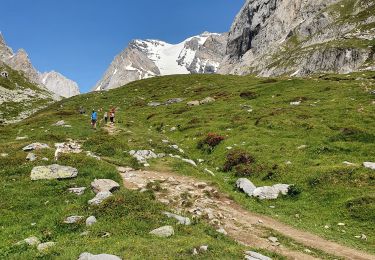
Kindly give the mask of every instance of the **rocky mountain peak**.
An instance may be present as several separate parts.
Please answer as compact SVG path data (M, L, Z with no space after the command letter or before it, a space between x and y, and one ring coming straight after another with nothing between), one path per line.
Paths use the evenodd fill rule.
M95 86L94 90L104 90L119 87L133 81L151 77L176 74L205 73L215 73L220 63L225 55L225 47L227 34L221 34L205 32L202 34L191 37L177 44L172 44L159 40L148 39L146 40L135 40L131 41L127 48L116 57L103 77Z
M61 74L55 71L50 71L52 72L46 72L42 74L40 74L40 78L43 84L51 91L63 97L69 97L74 96L80 94L79 88L77 83L67 78Z
M22 71L27 78L32 82L38 85L43 89L47 89L57 95L54 95L55 98L61 98L56 96L68 97L79 94L79 90L76 83L66 78L61 74L56 72L40 73L33 65L26 50L22 49L19 50L14 54L11 48L7 46L3 36L0 32L0 61L15 70Z

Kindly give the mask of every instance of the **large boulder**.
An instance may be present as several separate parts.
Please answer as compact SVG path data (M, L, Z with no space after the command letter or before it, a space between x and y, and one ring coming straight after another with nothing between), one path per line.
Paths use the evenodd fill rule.
M90 253L85 252L80 255L78 260L121 260L121 258L117 256L108 254L102 254L94 255Z
M262 200L265 199L277 199L279 195L279 190L278 190L272 186L262 186L264 187L259 187L254 190L253 192L253 196L258 198Z
M28 152L30 151L44 149L49 148L48 144L40 143L33 143L31 144L26 146L21 150Z
M67 166L62 166L55 164L54 165L44 166L38 166L33 168L31 172L31 177L30 175L31 180L42 180L61 179L67 179L76 177L78 174L78 170L75 168Z
M158 228L150 232L150 234L152 234L156 236L166 238L164 237L169 237L173 235L174 235L174 230L172 226L164 226L159 228Z
M241 178L237 180L236 185L238 189L240 189L250 196L253 196L253 193L256 188L256 186L249 180L245 178Z
M120 185L116 182L112 180L108 179L95 179L91 184L92 190L96 193L103 192L107 191L112 192L120 188Z
M91 205L100 205L103 201L112 196L114 195L112 193L108 191L103 191L105 192L100 192L96 194L96 196L92 199L87 202Z

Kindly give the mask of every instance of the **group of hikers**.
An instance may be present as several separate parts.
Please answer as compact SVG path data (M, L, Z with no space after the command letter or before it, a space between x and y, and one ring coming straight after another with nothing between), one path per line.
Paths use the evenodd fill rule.
M106 125L108 122L108 117L112 126L115 122L115 115L116 109L112 107L109 111L104 111L103 116L102 122L103 121L104 121ZM94 108L92 111L91 116L91 125L93 129L95 129L97 128L98 116L98 112L102 112L103 112L103 108L102 108L97 112Z

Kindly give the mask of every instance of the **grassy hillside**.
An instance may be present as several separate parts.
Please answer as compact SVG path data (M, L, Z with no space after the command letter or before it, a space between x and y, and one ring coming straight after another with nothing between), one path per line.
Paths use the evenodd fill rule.
M200 258L241 259L245 248L228 239L201 222L188 227L175 226L177 235L168 239L159 239L148 235L148 231L163 225L176 223L159 214L165 207L154 201L150 193L140 194L123 189L102 207L88 207L87 200L94 196L89 190L80 198L67 193L67 188L74 186L87 186L95 178L105 177L120 181L114 165L142 167L127 153L131 150L153 149L158 153L180 153L161 141L166 139L183 149L185 158L205 160L196 168L177 159L167 158L151 160L151 169L168 169L215 183L222 191L250 210L266 214L297 227L350 246L374 253L375 234L375 172L362 166L363 161L375 161L375 95L370 93L375 87L375 73L340 75L330 75L306 79L266 79L247 77L208 75L170 76L134 82L124 87L107 92L87 94L60 101L19 124L0 128L0 152L9 156L0 158L0 183L2 190L0 205L1 246L0 256L12 259L49 258L56 256L66 259L74 259L83 251L112 253L127 258L189 258L193 247L208 243L211 249ZM29 175L33 166L52 164L54 149L37 151L39 160L27 164L22 147L34 141L46 142L53 148L54 142L65 142L67 138L82 141L84 149L102 156L102 162L81 155L64 155L58 164L78 167L80 177L66 181L48 181L30 182ZM274 201L262 201L249 197L233 188L238 176L246 176L257 185L272 185L278 183L295 184L295 193ZM79 106L84 106L86 110L117 107L117 133L111 136L104 129L92 130L89 125L89 117L78 113ZM37 235L45 241L57 241L57 246L45 255L27 247L14 247L14 243L31 235ZM91 228L88 236L79 236L85 230L84 223L69 227L61 223L69 215L93 215L98 217L99 223ZM252 156L255 162L237 167L228 172L223 171L227 154L239 150ZM215 133L225 138L214 150L198 145L209 133ZM164 102L172 98L183 98L184 102L156 107L147 106L148 102ZM216 102L192 107L186 105L188 101L201 100L212 96ZM51 125L62 118L73 128L56 127ZM16 136L28 136L27 140L15 141ZM365 233L367 241L354 237ZM110 238L101 238L105 231L111 233ZM215 176L208 175L206 168L214 172ZM41 161L42 157L50 158L49 162ZM344 161L355 164L348 167ZM290 102L301 102L291 106Z
M0 124L26 117L40 108L46 106L53 101L52 98L51 93L30 82L22 73L23 72L16 71L5 65L0 65L0 72L4 71L8 72L8 78L0 77L0 103L1 107L0 114Z

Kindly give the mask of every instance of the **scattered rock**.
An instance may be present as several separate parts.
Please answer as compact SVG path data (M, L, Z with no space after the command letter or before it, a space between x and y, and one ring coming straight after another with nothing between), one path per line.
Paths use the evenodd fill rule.
M109 191L107 192L112 192L119 189L120 187L120 185L116 182L112 180L108 179L96 179L91 183L91 187L92 189L95 193L104 192Z
M297 102L290 102L290 105L297 106L298 106L303 102L299 101L295 101Z
M211 97L208 97L200 101L200 104L206 104L210 103L215 102L215 99Z
M28 145L21 150L28 152L30 151L44 149L48 148L50 147L46 144L42 143L33 143L29 145Z
M90 253L85 252L80 255L78 260L121 260L121 258L117 256L108 254L102 254L94 255Z
M42 160L45 161L49 161L49 159L45 157L43 157Z
M28 153L27 157L26 158L27 161L34 161L38 158L37 157L34 153Z
M31 177L30 175L31 180L43 180L60 179L75 178L78 174L78 170L75 168L67 166L62 166L55 164L54 165L46 166L38 166L33 168L31 172Z
M30 246L37 246L41 243L39 239L37 237L33 236L31 237L29 237L17 243L16 245L26 244Z
M307 148L307 145L302 145L296 148L299 150L302 150Z
M86 187L81 187L77 188L70 188L69 187L68 192L73 193L79 196L84 194L84 193L86 189Z
M174 230L172 226L164 226L159 228L158 228L150 232L150 234L152 234L159 237L169 237L173 235L174 235Z
M173 98L168 100L164 103L167 105L174 104L175 103L179 103L183 101L183 99L181 98Z
M55 126L65 126L66 124L64 120L61 120L59 121L52 125Z
M341 226L345 226L345 223L339 223L336 225Z
M114 195L111 192L107 191L103 192L101 192L97 193L95 197L92 199L88 201L89 205L99 205L106 199Z
M24 140L28 138L28 136L25 136L21 137L16 137L16 139L17 141L22 140Z
M158 157L153 151L147 150L142 150L134 151L136 150L132 150L128 153L132 156L140 163L143 164L148 164L147 161L147 159L151 159L158 158Z
M372 170L375 170L375 163L373 162L364 162L363 165L365 168L368 168Z
M8 153L1 153L0 156L3 157L8 157Z
M93 153L94 152L88 151L86 151L86 155L89 157L91 157L97 160L101 160L101 158Z
M194 166L195 167L197 167L197 165L194 161L190 159L186 159L182 158L181 160Z
M54 242L44 242L46 243L42 243L37 246L37 250L40 251L45 251L54 246L55 246L56 243Z
M304 249L304 252L310 254L312 253L312 251L308 249Z
M225 229L221 227L222 228L217 229L216 231L222 234L227 235L227 233Z
M87 218L86 221L86 226L90 226L94 225L97 221L97 220L95 216L91 216Z
M245 254L246 255L245 258L249 260L272 260L272 259L268 257L253 251L246 251Z
M148 103L148 106L153 107L157 107L162 105L162 103L158 102L152 102Z
M265 187L259 187L254 190L253 195L253 196L258 198L262 200L265 199L269 199L269 200L273 199L277 199L279 194L279 191L273 187L267 186L263 186Z
M70 216L66 218L63 223L68 224L74 224L79 222L85 217L81 216Z
M277 243L278 242L278 238L274 237L270 236L272 237L268 237L268 240L273 243Z
M188 217L184 217L171 213L167 212L163 212L163 214L167 216L169 218L174 218L180 223L178 224L185 225L191 225L191 222L189 218Z
M186 104L189 106L199 106L200 105L200 101L191 101Z
M237 180L236 184L237 188L241 189L242 190L247 194L250 196L253 196L253 193L256 188L256 186L249 180L245 178L241 178Z
M169 130L172 132L176 131L177 129L177 127L173 127Z

